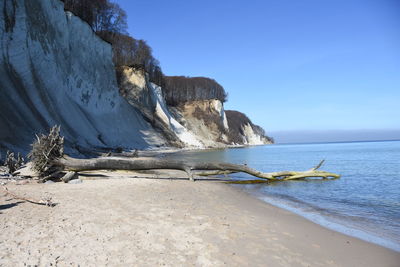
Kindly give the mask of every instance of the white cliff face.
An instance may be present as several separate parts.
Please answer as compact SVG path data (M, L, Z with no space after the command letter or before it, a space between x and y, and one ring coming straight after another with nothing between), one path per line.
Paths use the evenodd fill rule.
M227 120L222 103L217 99L188 102L183 107L183 108L172 113L167 105L163 96L161 87L153 83L149 82L147 75L143 71L129 67L124 67L120 75L120 85L122 94L128 101L132 105L142 112L145 117L152 121L154 126L161 129L168 139L172 139L174 135L186 147L192 148L219 147L226 145L227 139L224 133L229 129Z
M156 103L155 115L159 118L177 135L180 140L188 146L202 148L204 146L196 136L195 133L192 133L180 124L170 113L167 107L164 97L163 98L161 87L151 83L151 89L157 100Z
M135 108L119 95L112 58L111 46L99 38L86 23L70 13L63 10L63 3L57 0L48 1L38 0L3 0L0 8L0 149L13 149L26 152L36 133L47 131L53 125L60 124L68 146L77 145L83 147L111 147L142 148L165 145L164 137L157 132L152 127Z
M213 100L210 100L212 107L213 105L214 110L218 112L220 116L222 124L225 130L229 130L228 122L226 116L224 109L223 104L222 102L216 99L211 99Z
M142 71L129 67L125 67L122 71L120 81L120 86L122 89L122 93L129 103L142 112L145 117L153 123L153 126L159 128L163 133L167 139L172 140L176 138L186 146L191 147L202 148L204 146L195 135L196 134L190 132L177 121L171 114L166 104L164 97L163 98L161 87L153 83L149 82L147 75Z
M174 115L179 117L179 122L182 124L202 142L207 147L224 147L228 142L228 138L225 133L229 130L228 124L222 103L218 100L214 99L202 100L187 102L175 109Z
M219 100L213 99L209 100L202 100L187 102L175 109L174 115L180 118L179 122L183 125L207 147L225 147L228 145L259 145L272 144L271 139L265 135L264 130L258 126L252 124L250 120L246 117L246 120L242 120L238 117L239 125L236 125L238 129L229 127L228 120L223 105Z
M246 124L243 126L244 140L244 144L249 145L262 145L266 144L265 138L256 133L255 132L250 124Z

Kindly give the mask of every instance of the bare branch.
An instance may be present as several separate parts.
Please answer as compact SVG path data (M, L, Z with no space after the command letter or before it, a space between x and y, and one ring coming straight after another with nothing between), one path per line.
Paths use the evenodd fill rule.
M40 205L44 205L50 207L54 207L56 204L52 202L52 198L48 196L44 197L41 201L34 200L29 198L19 196L9 191L7 187L3 185L2 187L6 194L7 195L8 195L14 199L22 200L33 204Z
M310 171L314 171L318 169L324 164L325 160L323 160L325 159L321 160L319 164L313 168L311 169L310 170Z

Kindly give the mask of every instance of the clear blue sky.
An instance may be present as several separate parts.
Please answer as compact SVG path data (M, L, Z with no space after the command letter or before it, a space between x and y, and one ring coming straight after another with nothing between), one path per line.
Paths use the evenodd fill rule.
M134 37L147 40L155 56L161 63L163 71L168 75L204 76L214 78L225 88L230 97L224 108L238 110L247 114L251 119L269 132L316 130L400 129L400 0L249 0L245 1L225 0L168 0L115 0L128 14L129 33Z

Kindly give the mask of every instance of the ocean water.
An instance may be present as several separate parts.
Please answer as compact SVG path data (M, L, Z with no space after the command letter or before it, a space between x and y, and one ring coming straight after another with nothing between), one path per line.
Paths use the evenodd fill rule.
M220 161L245 164L265 172L285 170L306 170L318 164L320 160L325 159L326 163L320 169L343 175L339 180L325 180L291 181L268 184L234 185L269 203L296 213L312 221L334 230L399 251L400 251L400 141L387 141L385 142L364 142L305 144L274 145L206 151L189 151L181 152L170 156L196 161ZM234 177L240 179L252 179L247 174L235 174Z

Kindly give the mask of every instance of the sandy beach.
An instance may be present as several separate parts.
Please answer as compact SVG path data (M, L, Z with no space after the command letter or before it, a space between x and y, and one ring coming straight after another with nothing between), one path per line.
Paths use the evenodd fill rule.
M0 266L105 266L317 266L400 266L400 253L329 230L313 223L301 217L263 202L247 194L221 182L207 181L190 182L186 180L168 179L121 178L121 179L86 180L79 184L66 184L62 183L46 184L31 183L22 185L8 183L9 190L20 195L39 199L46 195L51 195L57 206L50 208L12 199L1 191L0 196ZM110 176L109 172L101 175ZM121 174L114 173L115 178Z

